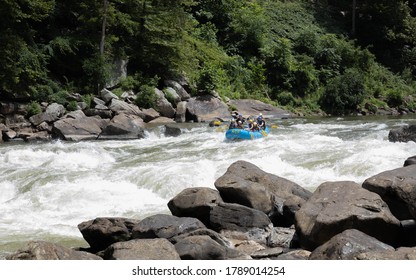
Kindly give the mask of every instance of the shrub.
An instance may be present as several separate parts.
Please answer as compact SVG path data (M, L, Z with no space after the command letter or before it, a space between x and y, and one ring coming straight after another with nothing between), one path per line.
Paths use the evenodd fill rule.
M351 113L355 111L357 107L364 99L364 80L361 73L353 70L349 70L343 75L334 78L330 81L326 87L320 100L320 104L323 110L327 113L337 115L342 115Z
M39 103L35 101L33 101L29 103L26 108L27 110L27 117L30 117L37 114L41 113L42 111L41 107Z
M142 108L155 108L156 106L157 97L155 93L155 87L153 86L147 85L143 85L140 87L140 91L135 100L136 105Z

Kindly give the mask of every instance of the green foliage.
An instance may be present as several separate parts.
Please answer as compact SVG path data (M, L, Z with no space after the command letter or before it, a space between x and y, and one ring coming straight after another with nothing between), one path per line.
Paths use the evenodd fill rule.
M85 104L86 104L87 108L91 108L91 106L93 99L93 95L91 94L86 94L82 96L82 99Z
M155 108L156 106L157 97L155 93L155 87L150 85L143 85L140 87L140 91L137 96L135 101L136 105L140 107L141 108Z
M361 104L365 97L364 92L364 80L361 73L357 71L347 71L346 73L340 76L334 78L330 81L326 87L320 100L321 105L324 111L330 114L341 115L348 114L352 113L356 111L358 105Z
M71 101L67 104L66 109L69 111L74 111L78 109L79 107L77 102L75 101Z
M27 117L30 117L37 114L41 113L42 111L41 107L39 103L35 101L31 101L27 106L26 108L27 112Z

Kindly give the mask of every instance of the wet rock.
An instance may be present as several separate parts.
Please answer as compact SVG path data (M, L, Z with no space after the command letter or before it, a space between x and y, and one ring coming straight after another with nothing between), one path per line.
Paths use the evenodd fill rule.
M396 129L391 129L389 133L388 138L390 142L407 142L412 141L416 142L416 125L409 125Z
M143 120L139 117L135 115L120 113L114 117L102 131L98 138L98 139L103 140L120 140L139 139L144 138L145 134L144 129L144 124Z
M216 205L222 201L218 191L210 188L202 188L188 188L182 191L178 194L172 199L168 203L168 207L173 215L180 217L193 217L198 219L206 225L209 226L210 224L210 213L212 206Z
M103 127L107 124L107 121L100 119L92 117L86 117L84 118L79 118L75 119L69 118L61 119L55 122L54 123L52 129L52 137L64 140L72 141L91 140L96 140L102 131Z
M295 215L295 223L296 231L299 237L301 247L308 250L312 250L321 245L337 234L342 232L347 229L357 229L386 243L396 245L398 241L400 226L400 222L391 213L387 205L378 194L368 191L356 183L347 181L341 181L339 182L327 182L320 185L315 191L311 197L301 208Z
M258 116L261 112L264 117L273 118L282 118L290 116L289 112L260 101L251 99L241 99L239 100L233 100L229 101L229 104L245 117L252 116Z
M411 156L413 157L410 157L407 159L406 160L404 163L404 167L407 167L405 166L416 164L416 156Z
M311 252L306 250L300 249L295 249L281 254L275 259L280 260L308 260L310 256Z
M100 217L93 220L83 222L78 225L78 228L86 241L87 241L91 248L91 251L96 252L100 251L105 249L112 244L117 242L126 241L130 240L132 236L132 231L133 227L139 223L139 220L114 217L112 218Z

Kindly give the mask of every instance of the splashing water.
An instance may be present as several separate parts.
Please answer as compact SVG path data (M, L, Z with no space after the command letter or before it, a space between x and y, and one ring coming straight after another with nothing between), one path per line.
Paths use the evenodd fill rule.
M204 124L187 124L183 126L181 135L177 137L164 137L160 127L150 131L145 139L130 141L102 141L73 143L59 142L34 144L14 143L0 144L0 258L19 247L25 242L33 239L59 242L63 244L86 245L76 226L81 222L99 217L123 217L140 219L156 213L169 213L167 202L183 189L191 187L214 187L215 180L222 175L231 164L239 159L249 161L265 171L293 181L312 191L325 181L349 180L361 183L367 178L383 171L401 167L405 159L416 154L416 143L390 143L387 138L389 130L413 122L412 117L402 118L384 118L374 119L366 118L344 119L340 118L275 120L271 122L280 126L272 129L269 137L251 141L226 141L223 133Z

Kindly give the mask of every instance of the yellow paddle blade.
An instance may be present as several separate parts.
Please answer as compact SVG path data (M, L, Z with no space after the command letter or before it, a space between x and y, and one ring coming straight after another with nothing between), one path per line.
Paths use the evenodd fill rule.
M261 132L264 137L268 136L268 134L263 130L261 130Z
M272 125L271 128L278 128L280 126L276 125Z

